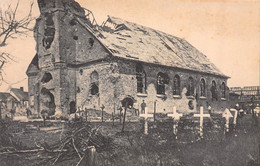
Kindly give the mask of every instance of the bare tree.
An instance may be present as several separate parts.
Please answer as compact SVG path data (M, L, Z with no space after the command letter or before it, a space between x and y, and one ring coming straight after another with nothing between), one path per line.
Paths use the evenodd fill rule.
M5 10L0 7L0 84L3 79L2 76L2 72L3 66L11 60L13 60L12 56L9 53L1 51L1 47L3 47L7 45L7 41L10 39L16 39L18 36L23 35L27 35L28 32L33 30L30 23L35 19L32 16L32 9L33 3L30 4L30 6L29 10L27 14L21 18L18 18L18 12L17 12L19 5L19 1L18 1L13 9L10 4Z

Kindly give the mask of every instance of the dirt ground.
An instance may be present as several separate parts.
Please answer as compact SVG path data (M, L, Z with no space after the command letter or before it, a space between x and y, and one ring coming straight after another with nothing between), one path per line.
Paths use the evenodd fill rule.
M193 165L198 166L202 165L211 166L257 166L259 163L260 133L259 120L252 119L252 115L246 115L239 119L236 129L228 134L224 135L221 130L215 133L210 130L204 132L204 139L197 140L195 134L194 138L186 139L186 142L179 140L175 140L175 136L172 134L171 123L157 124L149 123L149 135L143 135L143 122L127 122L125 128L125 132L121 133L122 125L117 121L113 126L112 122L100 123L102 122L89 123L93 127L101 126L100 131L102 134L113 139L113 144L116 148L110 151L97 150L97 165L154 165L162 166L171 165L188 166ZM48 121L45 128L42 122L31 122L23 123L13 122L13 128L15 128L13 135L17 142L20 142L22 149L33 149L39 145L43 145L51 147L62 139L63 132L65 132L64 123L58 122L52 122ZM45 154L37 152L32 153L4 154L0 155L0 166L8 166L52 165L48 161L48 157L58 154ZM71 156L71 158L67 158L54 164L56 165L76 165L79 160L78 156ZM194 134L179 131L185 137L189 137Z

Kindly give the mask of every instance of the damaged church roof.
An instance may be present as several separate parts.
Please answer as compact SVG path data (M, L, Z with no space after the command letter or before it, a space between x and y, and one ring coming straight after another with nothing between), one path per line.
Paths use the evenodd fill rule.
M119 57L134 60L150 63L166 66L179 68L201 72L208 73L221 76L226 77L214 64L210 62L208 58L189 43L185 40L157 30L123 20L123 19L108 16L107 20L101 27L101 35L97 35L97 37L110 51L113 55Z

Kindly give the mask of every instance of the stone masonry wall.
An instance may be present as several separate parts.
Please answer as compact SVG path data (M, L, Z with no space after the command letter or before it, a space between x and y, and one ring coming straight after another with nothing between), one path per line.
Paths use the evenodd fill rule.
M120 96L132 96L136 100L135 107L141 109L140 105L141 105L143 99L147 105L149 112L154 112L154 102L156 102L156 112L171 112L173 106L176 106L178 111L185 112L191 112L196 110L190 110L188 106L188 101L192 100L198 111L200 105L205 107L206 109L209 103L215 111L223 111L228 105L228 90L226 90L226 99L221 99L219 97L218 101L212 101L211 93L210 90L211 84L213 80L216 82L218 95L220 97L220 86L223 82L227 84L226 79L219 77L206 74L183 70L170 68L162 67L155 65L151 65L143 64L143 69L145 70L147 79L147 94L137 94L137 84L135 72L136 67L136 62L132 61L124 61L122 60L118 62L119 66L119 72L121 77L120 82L123 86L123 94ZM195 97L187 97L183 91L184 87L187 87L189 77L192 77L194 80L195 93L199 93L199 87L200 81L203 77L206 82L206 98L198 98L197 101ZM169 77L169 84L165 86L166 101L163 95L157 95L156 87L157 75L160 72L166 73ZM176 74L180 75L181 85L181 96L174 96L172 86L173 88L173 79Z
M76 75L77 79L76 83L77 95L77 107L79 107L82 109L88 108L89 109L95 109L100 110L100 108L103 104L105 107L105 111L110 112L110 113L113 111L114 107L114 103L119 103L116 93L115 89L116 85L115 86L116 81L120 77L117 71L117 64L113 62L110 62L105 61L98 63L94 63L88 66L82 67L76 69ZM93 72L97 73L98 75L98 81L99 93L94 95L91 94L91 87L92 83L90 77Z

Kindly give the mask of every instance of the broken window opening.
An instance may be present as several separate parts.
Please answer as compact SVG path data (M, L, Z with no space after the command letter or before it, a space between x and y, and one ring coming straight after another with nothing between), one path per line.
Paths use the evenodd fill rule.
M206 97L206 86L205 88L206 84L204 79L201 79L200 86L200 96L202 97Z
M78 36L73 36L74 41L75 40L78 40Z
M45 29L44 36L45 36L42 41L43 45L46 48L44 49L48 49L50 48L52 43L54 39L55 32L55 28L53 18L53 14L51 13L45 13L45 23L46 27Z
M46 36L54 36L55 32L55 28L51 28L53 27L49 28L46 28L44 34Z
M188 103L189 109L192 110L194 109L194 104L192 100L191 99Z
M141 64L137 64L136 67L136 71L137 87L137 93L146 93L146 75L145 71L144 71L142 66Z
M97 85L94 83L92 83L90 91L91 91L91 95L97 95L99 93L99 89L98 85Z
M189 96L194 96L194 81L192 77L189 77L188 82L188 86L186 95Z
M175 75L173 85L173 95L180 95L180 79L179 75Z
M95 71L93 71L90 76L90 79L91 83L96 82L98 82L99 78L99 76L97 72Z
M75 26L77 23L75 19L73 19L69 22L71 26Z
M224 82L223 82L221 86L221 98L226 98L226 86Z
M91 95L97 95L99 92L99 76L97 72L95 71L93 71L90 76L90 84L91 82L90 87L90 91Z
M71 101L69 105L70 105L70 112L68 113L72 114L76 112L76 105L75 101Z
M45 73L44 74L41 80L42 83L46 83L53 79L52 75L50 74L52 73L47 72Z
M51 91L43 87L41 90L41 93L45 99L46 99L48 100L44 100L42 101L44 105L47 109L46 111L47 111L49 116L52 115L56 114L55 113L55 110L56 108L54 95L50 92Z
M53 18L53 14L51 13L47 13L47 11L44 15L45 17L46 26L53 26L54 24Z
M94 39L93 38L89 38L88 43L89 41L90 46L93 47L94 43Z
M43 40L43 47L44 45L45 49L49 49L50 48L52 43L54 39L54 37L44 37Z
M125 98L121 101L122 107L126 108L130 108L131 107L132 108L135 101L136 103L136 100L131 96L129 96Z
M80 93L80 87L77 87L77 93Z
M218 100L217 96L218 98L217 92L217 88L216 83L213 79L211 89L210 89L212 96L212 100L216 99L215 100L217 101Z
M80 69L80 75L84 74L83 73L83 69Z
M165 84L168 84L169 82L169 78L167 74L160 72L157 74L157 94L163 94L164 96L165 92Z

